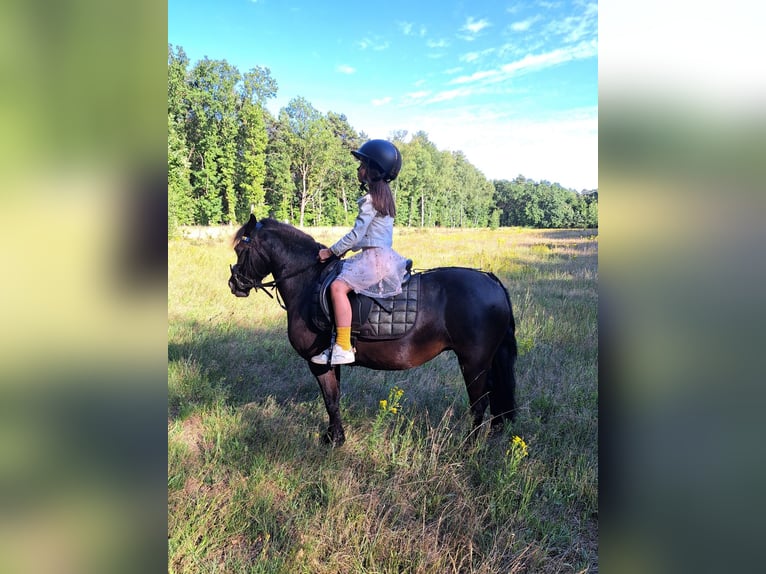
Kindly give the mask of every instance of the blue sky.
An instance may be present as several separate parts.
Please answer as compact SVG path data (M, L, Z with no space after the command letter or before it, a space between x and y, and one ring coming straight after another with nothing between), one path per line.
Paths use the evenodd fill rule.
M293 98L301 95L321 112L344 113L355 130L385 139L393 130L425 131L440 150L459 150L490 179L512 179L520 174L536 180L545 179L576 190L598 187L597 105L598 101L598 3L588 0L539 0L528 2L494 0L454 1L393 0L361 3L314 0L168 0L168 42L182 46L193 63L204 57L226 60L244 72L255 66L268 67L278 85L277 98L268 105L275 114Z

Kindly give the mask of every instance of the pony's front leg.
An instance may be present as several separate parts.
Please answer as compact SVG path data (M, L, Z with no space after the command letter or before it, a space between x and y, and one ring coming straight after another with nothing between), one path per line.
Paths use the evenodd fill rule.
M345 435L340 416L340 366L332 367L328 365L319 365L309 362L309 368L318 381L329 418L329 426L323 438L324 442L336 446L341 446L345 441Z

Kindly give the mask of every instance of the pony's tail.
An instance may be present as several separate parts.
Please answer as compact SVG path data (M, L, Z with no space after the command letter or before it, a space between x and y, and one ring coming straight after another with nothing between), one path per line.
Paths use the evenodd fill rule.
M516 385L514 369L517 353L517 347L514 330L510 327L494 356L490 372L490 409L494 423L501 423L507 420L513 422L516 415L516 402L515 395Z
M515 334L515 323L510 298L506 289L505 290L510 312L509 325L505 335L496 352L492 362L489 379L490 387L490 410L494 424L501 424L508 420L513 422L516 415L516 402L515 393L516 387L515 372L515 364L518 352Z

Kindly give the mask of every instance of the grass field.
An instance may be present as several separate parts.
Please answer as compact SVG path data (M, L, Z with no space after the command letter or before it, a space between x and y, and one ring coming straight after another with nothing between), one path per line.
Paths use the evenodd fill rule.
M262 292L240 300L228 292L228 264L235 261L227 236L169 241L168 426L168 572L359 573L413 573L598 572L598 422L597 231L503 228L496 230L396 230L394 247L421 269L447 265L475 267L494 272L508 288L514 308L520 354L516 367L519 413L515 424L505 434L466 442L470 421L465 387L453 354L445 353L420 368L401 372L378 372L356 367L344 368L341 408L348 442L333 450L319 441L328 421L317 383L287 341L285 312ZM346 229L307 229L319 242L333 243Z

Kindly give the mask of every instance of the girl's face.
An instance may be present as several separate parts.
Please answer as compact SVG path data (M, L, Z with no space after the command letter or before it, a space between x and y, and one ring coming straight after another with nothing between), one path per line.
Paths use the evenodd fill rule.
M367 172L366 167L361 161L358 167L357 174L358 181L363 184L366 180L367 176Z

